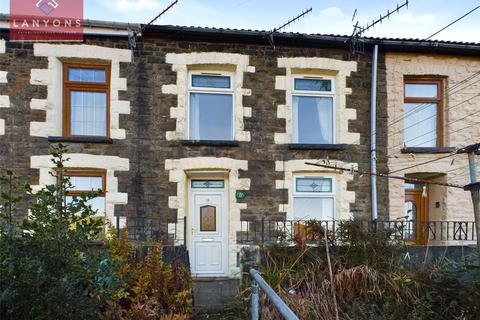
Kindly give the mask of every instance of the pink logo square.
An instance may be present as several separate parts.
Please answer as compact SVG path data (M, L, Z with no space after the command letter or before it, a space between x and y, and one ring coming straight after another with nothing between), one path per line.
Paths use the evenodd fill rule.
M10 0L10 41L83 41L83 0Z

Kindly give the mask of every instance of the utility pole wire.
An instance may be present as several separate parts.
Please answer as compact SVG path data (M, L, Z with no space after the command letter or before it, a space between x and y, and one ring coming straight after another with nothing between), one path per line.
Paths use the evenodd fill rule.
M461 20L478 9L480 8L480 6L477 6L462 16L458 18L454 21L449 24L433 34L426 38L425 40L429 40L430 39L434 36L438 34L443 31L457 22Z
M179 2L177 1L179 0L175 0L167 7L154 18L148 23L142 27L140 31L136 33L136 35L141 34L146 28L152 24L157 20L164 14Z
M389 149L395 149L405 144L406 143L414 141L429 134L437 132L437 128L434 129L414 137L408 140L403 141L402 143L388 148ZM451 122L447 123L443 126L442 127L446 128L446 126L447 126L462 120L479 112L480 112L480 110L478 111L473 113L463 118L455 120ZM452 133L460 131L467 128L469 128L473 125L470 125L449 133ZM435 139L430 139L432 140L424 141L416 145L412 147L418 146L422 146L421 145L427 142L433 141ZM473 124L476 124L480 122L477 122Z
M398 133L402 133L407 129L411 128L423 122L433 118L436 118L436 114L421 120L409 126L392 133L388 134L389 137ZM480 93L463 101L459 103L444 109L443 111L447 111L459 106L474 99L478 97L480 97ZM480 110L477 110L477 111L461 119L455 120L457 121L461 120L467 117L475 114L479 112L480 112ZM453 122L449 123L450 124Z
M460 87L464 84L468 82L479 75L480 75L480 71L464 79L452 86L442 94L442 99L446 98L448 94L449 95L452 95L457 93L479 82L480 82L480 80L478 80L461 88L458 87ZM425 109L425 107L429 105L431 103L420 103L413 109L405 113L401 116L389 122L389 124L394 124L412 115ZM457 90L454 92L452 91Z
M480 124L480 120L479 122L476 122L469 125L453 131L450 131L449 134L452 134L472 127ZM410 147L416 147L420 146L425 143L432 142L430 141L434 141L438 138L434 138L436 139L432 139L425 141L424 141L416 145Z
M325 165L317 163L305 162L305 164L319 167L331 169L338 170L345 172L352 172L357 173L361 175L374 175L380 177L389 179L393 179L407 181L415 183L423 184L438 185L442 186L455 188L464 189L464 186L449 183L435 182L430 181L421 179L401 177L402 176L394 176L387 174L379 173L373 174L375 173L360 171L356 169L351 169L333 166L329 165Z
M147 27L148 27L152 24L164 14L177 4L179 0L175 0L167 7L154 18L149 22L141 27L140 30L136 31L130 28L130 23L128 26L128 43L129 43L132 50L132 55L137 46L137 38L139 35L143 35L143 33Z
M457 153L456 152L448 155L433 159L427 161L414 165L404 168L396 170L390 172L390 174L395 173L413 168L426 164L441 160L447 158L451 157L456 155Z

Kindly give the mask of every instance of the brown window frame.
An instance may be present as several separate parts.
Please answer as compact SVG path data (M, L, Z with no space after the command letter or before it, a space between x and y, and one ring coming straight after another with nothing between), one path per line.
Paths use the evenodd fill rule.
M63 176L68 177L102 177L102 189L98 196L106 197L106 170L89 169L87 170L76 169L70 170L67 169ZM98 192L98 190L67 190L67 196L80 196L83 194L87 194L93 192Z
M110 96L111 74L111 65L79 63L63 63L63 137L101 137L110 138ZM71 118L70 93L71 91L94 92L104 92L107 98L106 109L106 136L86 135L71 135ZM105 70L106 76L106 82L102 83L96 82L91 82L69 81L68 74L69 68Z
M419 78L415 79L404 79L403 89L404 95L404 103L433 103L437 104L437 136L436 147L438 148L444 146L444 89L444 80L436 78ZM407 97L405 87L408 84L435 84L437 87L437 98Z

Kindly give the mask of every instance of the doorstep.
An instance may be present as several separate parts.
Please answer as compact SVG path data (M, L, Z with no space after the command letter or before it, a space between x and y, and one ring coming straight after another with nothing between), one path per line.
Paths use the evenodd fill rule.
M193 278L193 303L196 312L207 312L228 310L237 307L237 297L240 280L236 279L212 277Z

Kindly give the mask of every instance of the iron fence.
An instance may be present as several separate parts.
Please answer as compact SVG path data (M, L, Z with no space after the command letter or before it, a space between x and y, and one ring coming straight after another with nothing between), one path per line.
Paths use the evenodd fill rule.
M121 226L118 222L116 227L118 234L127 230L129 239L134 242L162 241L163 246L185 246L186 224L186 218L165 221L157 218L137 217L133 217L126 220L128 221Z
M240 230L237 234L237 239L240 244L262 244L286 242L289 243L305 243L323 241L324 233L326 229L327 239L331 244L335 244L342 239L345 239L342 234L341 224L349 220L274 220L262 219L260 220L253 220L241 221L241 226ZM475 226L475 222L471 221L426 221L404 220L355 220L355 225L367 231L373 231L377 232L384 231L388 231L392 240L398 240L410 243L423 244L435 242L450 242L454 241L465 242L476 241Z
M237 232L237 243L245 245L253 245L286 242L284 243L312 243L322 241L326 230L328 242L333 245L344 239L342 223L350 220L273 220L264 218L259 220L244 220L240 222L240 228ZM475 222L471 221L418 221L401 219L403 220L355 220L355 225L367 231L388 231L392 240L404 241L408 243L419 244L449 242L473 242L477 240ZM162 241L164 246L186 246L186 239L187 229L186 218L175 220L166 221L156 218L132 217L123 225L116 226L119 233L127 229L129 239L135 242Z

